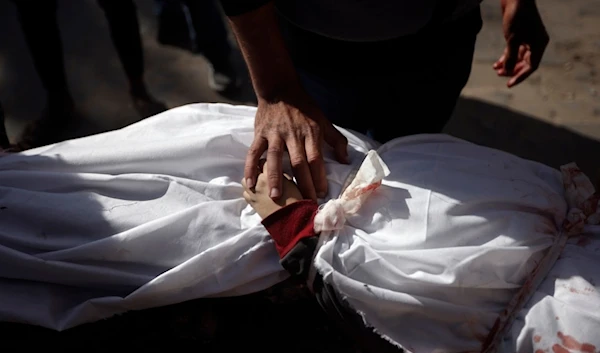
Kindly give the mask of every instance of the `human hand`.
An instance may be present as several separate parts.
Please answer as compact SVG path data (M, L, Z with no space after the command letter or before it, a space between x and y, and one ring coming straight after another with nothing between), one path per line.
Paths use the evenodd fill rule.
M545 49L549 41L549 37L544 26L536 5L535 0L501 0L501 4L503 16L503 26L504 36L507 44L503 54L493 66L499 76L510 77L507 83L509 88L518 84L530 76L539 66Z
M324 197L327 192L327 182L322 150L323 141L327 142L334 150L336 158L339 162L348 163L347 148L347 140L323 115L319 108L313 103L311 98L301 89L297 89L294 93L289 95L290 99L285 99L274 102L259 100L255 121L255 137L247 155L244 174L246 184L251 189L256 183L256 179L259 172L258 163L263 153L267 151L268 168L266 174L269 190L268 195L275 200L282 196L282 160L284 149L288 151L293 172L301 192L306 198L314 200L318 197Z
M274 200L269 196L270 192L269 181L267 174L268 167L265 161L261 159L261 164L258 177L255 187L249 188L245 179L241 180L244 188L243 197L255 210L260 216L263 219L281 208L285 206L303 199L302 195L290 176L286 174L282 174L282 194L278 199Z

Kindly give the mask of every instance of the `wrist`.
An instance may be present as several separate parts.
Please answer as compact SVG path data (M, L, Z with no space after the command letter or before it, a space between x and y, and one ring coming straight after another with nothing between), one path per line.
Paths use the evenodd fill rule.
M316 236L313 228L315 215L318 209L318 205L315 201L309 200L300 200L284 207L273 213L262 221L262 223L270 234L281 259L301 240L301 239Z
M272 104L282 102L289 103L297 99L300 95L304 93L303 89L297 77L291 77L281 78L281 75L278 80L255 87L257 98L259 103ZM277 76L275 73L273 76Z

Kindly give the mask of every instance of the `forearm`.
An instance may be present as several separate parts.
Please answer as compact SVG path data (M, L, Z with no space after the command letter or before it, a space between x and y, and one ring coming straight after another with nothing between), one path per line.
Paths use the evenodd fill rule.
M273 2L271 1L256 9L242 14L229 17L232 27L249 70L255 91L259 100L270 102L280 101L283 97L296 90L300 87L296 72L280 31L277 21Z

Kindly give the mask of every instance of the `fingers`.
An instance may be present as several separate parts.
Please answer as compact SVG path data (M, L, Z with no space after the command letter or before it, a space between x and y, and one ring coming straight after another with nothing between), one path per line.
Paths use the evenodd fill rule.
M259 170L260 170L259 174L262 173L267 173L266 166L266 159L262 158L264 159L260 159L259 164ZM283 175L287 180L294 182L293 177L290 175L284 172ZM245 182L246 181L242 180L242 184L245 188Z
M530 63L530 54L529 52L525 54L524 59L520 62L516 64L513 77L507 82L507 86L510 88L520 83L530 76L534 71Z
M314 179L308 164L306 157L305 146L297 143L288 146L290 157L290 161L292 169L297 181L298 187L303 197L314 200L318 199L317 198L315 187L313 183Z
M325 142L331 146L334 150L334 154L337 161L341 163L347 164L349 163L347 147L348 145L348 139L331 124L328 124L324 131L324 138Z
M244 198L246 202L250 204L251 202L251 198L250 194L246 191L244 191L243 194L243 198Z
M530 66L531 65L525 65L527 66L516 75L511 78L507 83L507 87L511 88L517 85L522 82L527 78L533 73L533 71Z
M537 43L531 45L530 56L531 54L530 60L533 71L537 70L541 62L544 53L547 46L549 42L549 38L548 34L544 30L539 36Z
M252 191L247 187L246 178L241 179L241 183L244 189L243 193L243 197L246 201L248 203L252 202L251 201L251 196Z
M325 166L321 148L321 144L319 140L315 140L314 136L308 136L305 141L305 146L307 162L317 198L323 198L326 196L328 187Z
M256 184L256 179L259 171L258 168L258 163L262 155L267 149L268 143L266 139L261 137L254 138L254 140L247 154L246 159L244 172L245 184L248 189L253 189Z
M284 145L282 140L277 137L270 140L267 152L267 160L266 167L269 190L269 196L273 199L277 199L281 196L282 172L282 158Z
M494 64L494 68L499 76L511 77L507 83L508 88L515 86L527 79L532 73L536 71L539 66L544 51L547 44L547 42L545 42L539 46L530 47L529 45L522 45L519 47L518 60L510 71L506 67L506 56L504 55Z
M501 75L501 72L504 72L504 63L506 59L506 57L507 49L505 48L503 53L501 57L493 64L493 69L497 70L498 75Z
M517 60L511 72L507 68L506 63L509 51L508 47L505 49L503 54L493 66L499 76L511 76L515 75L516 66L522 61L524 56L528 51L529 47L525 45L520 45L518 51Z
M519 60L519 52L521 47L521 43L517 40L516 36L513 36L509 38L508 37L507 42L504 64L503 67L507 75L513 75L513 71L516 64Z

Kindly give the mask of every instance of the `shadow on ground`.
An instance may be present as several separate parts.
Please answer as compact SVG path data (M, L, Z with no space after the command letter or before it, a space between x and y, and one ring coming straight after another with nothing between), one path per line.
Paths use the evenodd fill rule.
M595 184L600 188L600 162L596 153L600 150L600 141L588 138L564 128L552 125L527 115L496 105L474 99L462 98L457 105L454 116L446 127L445 132L478 144L502 150L524 158L534 160L555 168L571 162L576 162Z

